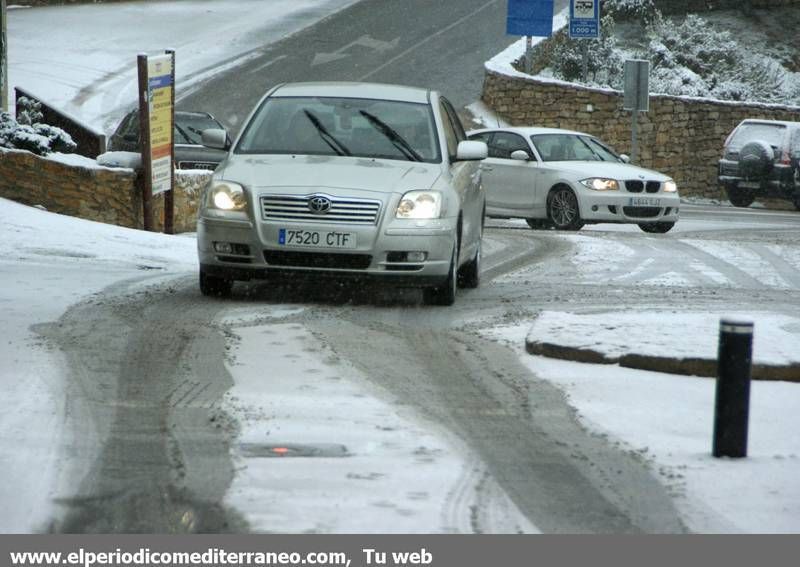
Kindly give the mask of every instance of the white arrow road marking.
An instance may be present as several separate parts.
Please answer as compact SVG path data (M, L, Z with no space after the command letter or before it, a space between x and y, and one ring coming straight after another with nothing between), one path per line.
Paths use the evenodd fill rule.
M317 53L310 65L315 66L332 62L348 57L349 55L346 51L355 46L363 47L379 53L385 52L396 48L399 44L400 36L389 42L375 39L368 35L364 35L333 52L327 53Z

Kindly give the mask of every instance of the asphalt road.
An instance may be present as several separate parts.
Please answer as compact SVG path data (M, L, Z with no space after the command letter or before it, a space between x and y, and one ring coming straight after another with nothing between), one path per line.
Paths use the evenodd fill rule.
M797 214L685 207L677 231L656 237L639 233L587 230L580 234L597 242L624 242L638 251L633 257L609 258L609 270L620 281L610 286L607 275L595 282L578 271L570 258L575 245L554 231L535 232L515 222L491 221L487 228L482 288L461 293L453 308L434 309L421 306L417 296L341 288L336 293L290 282L281 287L256 283L238 286L233 301L216 301L201 297L193 277L142 289L142 281L123 282L67 312L60 321L44 331L66 355L71 369L67 402L74 439L72 470L75 497L63 502L65 514L51 526L57 532L224 532L249 530L246 520L222 503L234 473L229 447L235 438L235 425L217 408L232 379L224 366L225 336L215 322L227 308L247 302L304 305L295 320L393 396L465 440L521 512L543 531L555 533L625 533L685 531L668 493L642 459L583 429L561 392L521 367L514 353L477 333L485 321L526 321L540 309L599 310L617 305L668 306L686 303L743 310L758 301L760 308L797 314L798 292L764 286L735 265L703 254L681 241L687 238L737 239L800 287L799 271L769 254L765 243L798 237ZM259 58L207 81L180 101L184 108L207 108L234 129L266 89L280 82L302 80L367 80L429 86L440 90L459 106L478 99L483 75L482 62L511 43L505 35L505 2L498 0L364 0L317 24L264 50ZM689 284L667 294L639 284L665 265L683 275ZM696 270L697 261L709 263L733 283L723 291ZM486 510L475 509L472 525L479 532Z
M179 106L188 109L203 109L211 112L235 132L262 95L271 87L284 82L303 81L365 81L411 85L439 90L459 108L480 99L483 80L483 63L519 38L505 35L507 2L503 0L445 0L434 2L427 0L363 0L283 40L259 49L261 55L236 68L221 73L184 93L178 92ZM556 10L566 4L566 0L556 0Z

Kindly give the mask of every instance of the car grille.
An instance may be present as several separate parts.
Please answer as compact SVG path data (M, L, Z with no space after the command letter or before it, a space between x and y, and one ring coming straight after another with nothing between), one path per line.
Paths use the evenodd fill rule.
M264 220L284 220L317 222L372 225L376 224L381 205L379 201L330 197L331 207L326 213L316 213L311 211L309 207L309 200L316 195L306 196L279 196L270 195L261 197L262 216Z
M309 268L365 270L371 265L372 255L359 254L325 253L282 251L264 250L265 261L270 265L275 266Z
M648 181L646 182L638 180L625 180L625 186L627 191L633 193L642 193L645 189L649 193L657 193L661 187L661 182L657 181Z
M196 161L179 161L178 164L178 169L187 170L191 169L204 170L215 170L218 164L214 162Z
M623 208L623 212L626 216L630 217L639 218L652 218L656 217L660 214L662 209L657 207L635 207L627 206Z

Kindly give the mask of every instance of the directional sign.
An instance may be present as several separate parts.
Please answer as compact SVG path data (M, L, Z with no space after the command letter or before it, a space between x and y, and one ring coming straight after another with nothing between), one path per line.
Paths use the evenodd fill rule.
M569 34L570 38L595 39L600 38L599 7L599 0L569 0L570 4L570 17Z
M148 86L149 116L152 186L152 193L155 195L172 189L173 124L174 120L173 105L173 55L162 55L148 58Z
M508 0L507 27L507 35L543 37L548 37L552 36L553 18L553 8L554 0Z

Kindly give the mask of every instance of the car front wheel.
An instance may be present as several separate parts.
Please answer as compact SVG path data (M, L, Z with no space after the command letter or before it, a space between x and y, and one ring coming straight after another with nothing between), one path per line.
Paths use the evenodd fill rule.
M209 275L205 270L201 268L199 276L199 284L202 295L216 297L228 297L231 295L233 284L233 280L223 278L216 276Z
M441 285L423 290L423 299L425 304L448 306L452 305L455 301L457 290L457 253L458 245L456 245L453 252L447 278L445 282Z
M548 196L547 205L548 216L557 230L579 230L584 224L580 216L578 202L576 195L570 188L561 186L552 190Z
M653 223L641 223L638 225L642 231L649 233L664 233L668 232L675 226L675 222L655 222Z
M460 269L458 276L458 284L464 288L474 289L479 287L480 281L481 250L482 246L481 242L479 239L477 250L473 259Z

